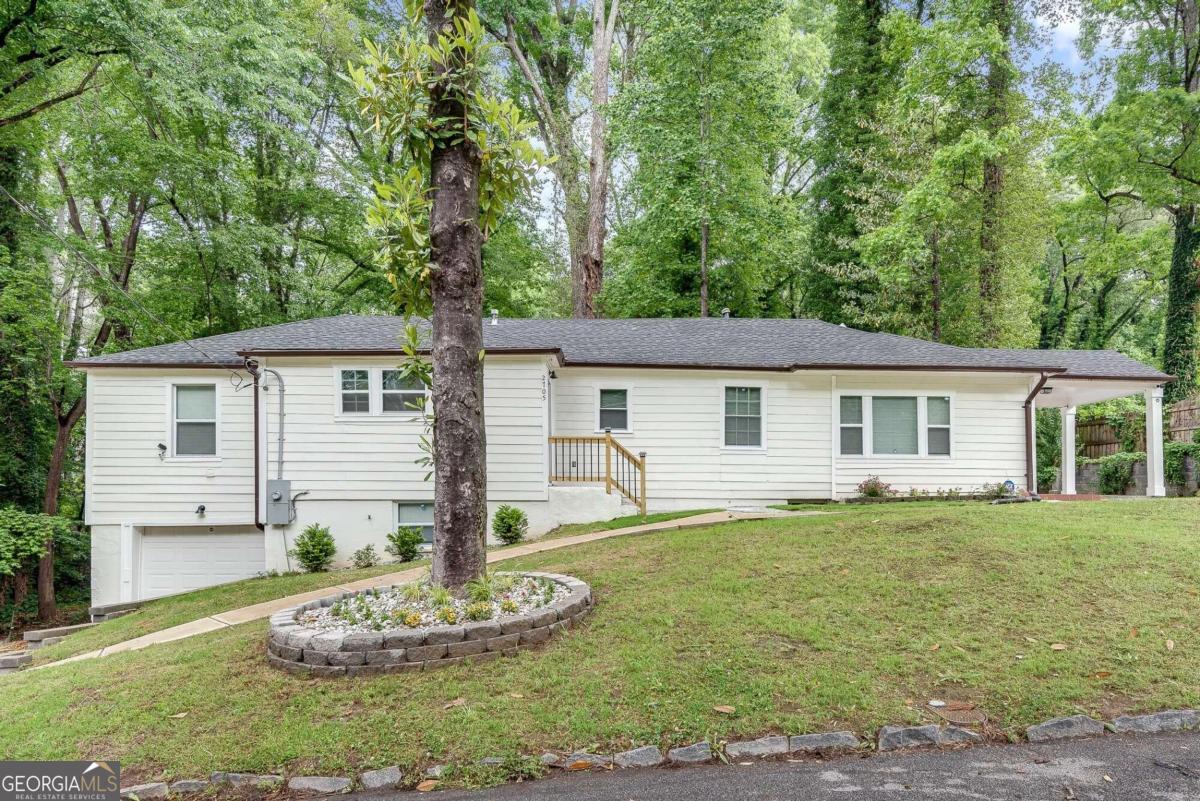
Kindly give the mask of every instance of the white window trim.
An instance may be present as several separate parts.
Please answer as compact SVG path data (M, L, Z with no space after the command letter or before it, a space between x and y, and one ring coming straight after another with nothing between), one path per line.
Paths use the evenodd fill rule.
M180 378L169 381L166 388L167 428L165 443L169 446L164 461L217 463L222 460L221 383L210 378ZM215 453L210 455L177 454L175 405L176 386L213 386L214 393Z
M423 405L421 410L406 408L400 411L388 411L384 410L383 397L388 392L395 394L415 394L417 390L409 390L401 391L397 390L385 391L383 387L383 372L392 370L399 371L400 367L379 367L377 371L377 380L371 379L371 385L378 395L377 402L375 398L372 399L372 409L378 409L378 415L392 419L400 419L404 420L423 419L424 413L428 409L431 402L431 390L427 385L423 392Z
M746 453L763 452L767 450L768 440L767 416L768 412L768 389L765 382L750 380L732 380L720 382L718 396L720 415L720 429L718 433L718 442L721 450L725 451ZM726 388L755 388L760 390L760 446L747 446L727 445L725 439L725 420L726 416L725 397Z
M918 459L951 460L955 457L956 399L954 391L909 390L882 390L859 389L855 390L840 390L835 393L835 409L836 454L839 459L863 461L868 460L905 460ZM917 401L918 452L914 454L875 454L873 450L873 397L915 397ZM844 454L840 453L841 401L842 396L862 397L863 454ZM950 429L950 454L928 454L928 399L932 398L949 398L949 426L933 426Z
M373 368L361 365L335 365L333 369L333 400L335 417L347 420L357 420L371 417L375 413L377 408L372 390L376 383L372 378ZM343 412L343 406L342 371L366 371L368 383L367 391L368 401L368 412ZM348 390L352 392L361 392L361 390Z
M384 420L394 422L423 422L424 416L422 412L407 410L399 412L383 412L382 374L384 370L399 369L393 366L364 365L346 364L334 364L331 374L332 388L332 410L334 418L339 421L352 422L379 421ZM369 412L342 412L341 374L343 370L365 370L368 375L368 384ZM429 403L431 392L426 388L426 403Z
M594 431L598 434L604 433L605 429L600 426L600 390L624 390L626 394L626 427L622 429L612 429L612 433L621 433L626 434L633 433L633 392L632 385L616 382L601 382L593 385L592 393L594 409Z
M428 499L414 499L394 500L391 505L392 507L392 531L398 530L401 525L399 511L400 505L419 505L426 504L431 507L431 514L430 525L436 528L434 501L432 497ZM432 548L432 541L427 543L423 542L419 547L423 550ZM415 525L409 522L406 526L411 527Z

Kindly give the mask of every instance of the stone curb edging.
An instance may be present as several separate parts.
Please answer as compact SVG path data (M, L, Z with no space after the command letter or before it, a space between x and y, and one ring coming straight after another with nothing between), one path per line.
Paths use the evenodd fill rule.
M790 736L772 735L751 740L727 742L715 749L707 740L670 749L665 756L657 746L646 745L609 756L578 752L561 756L548 752L539 757L541 765L569 770L649 768L670 765L703 764L717 757L729 760L781 756L802 752L825 753L860 749L865 743L851 730ZM1100 735L1107 731L1123 734L1145 734L1200 729L1200 710L1170 710L1137 716L1121 716L1108 723L1081 714L1051 719L1027 728L1026 738L1033 743ZM284 776L215 772L206 780L198 779L148 783L121 789L121 798L142 801L157 801L176 795L199 793L218 786L272 790L284 785ZM882 726L877 735L876 750L884 751L933 746L952 746L982 743L984 737L973 731L955 726L926 725L918 726ZM344 793L355 787L365 790L399 789L405 778L399 766L390 766L361 773L356 781L346 777L294 777L287 781L288 790L324 794ZM448 766L439 764L424 771L427 778L440 779ZM501 765L505 760L496 757L479 760L481 765Z
M466 662L481 662L512 655L538 646L578 625L592 606L592 593L587 584L573 577L541 572L521 572L522 576L533 577L563 585L571 591L567 597L521 615L505 615L491 620L418 629L406 628L344 634L317 631L297 624L296 618L301 612L330 606L346 598L364 594L379 594L404 585L383 585L356 592L342 592L280 611L271 616L267 644L268 662L274 667L292 672L320 676L345 676L374 675L434 669Z

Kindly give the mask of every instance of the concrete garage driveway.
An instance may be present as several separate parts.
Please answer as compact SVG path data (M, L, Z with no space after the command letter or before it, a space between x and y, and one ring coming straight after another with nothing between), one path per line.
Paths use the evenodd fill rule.
M450 791L427 794L441 801L896 801L911 799L955 801L1195 801L1200 798L1200 732L1114 736L1032 745L994 745L947 751L929 751L846 757L825 761L779 762L673 769L648 769L565 775L474 792ZM398 801L412 798L411 793L364 793L351 796L362 801Z

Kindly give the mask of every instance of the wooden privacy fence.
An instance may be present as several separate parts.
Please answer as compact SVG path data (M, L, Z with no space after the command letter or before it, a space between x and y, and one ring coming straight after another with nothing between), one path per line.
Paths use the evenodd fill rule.
M1126 446L1132 447L1123 447L1122 439L1117 427L1106 420L1095 420L1078 423L1077 428L1077 439L1082 457L1097 458L1129 450L1134 452L1145 451L1145 427L1144 414L1130 412L1125 415L1124 429L1128 432ZM1192 442L1196 432L1200 430L1200 397L1179 401L1168 408L1168 419L1165 425L1167 440L1177 442Z
M1169 432L1169 440L1177 442L1191 442L1195 441L1196 432L1200 431L1200 396L1178 402L1170 407L1168 424Z
M1116 427L1105 420L1094 420L1077 424L1077 439L1082 456L1089 458L1097 458L1122 452L1122 441ZM1140 429L1132 436L1132 447L1128 449L1134 452L1145 450L1144 416L1132 413L1126 415L1127 425L1140 425Z
M611 432L606 431L603 435L589 436L549 436L550 454L550 481L554 483L603 483L610 495L614 488L638 507L642 515L646 515L646 452L635 455L612 437Z

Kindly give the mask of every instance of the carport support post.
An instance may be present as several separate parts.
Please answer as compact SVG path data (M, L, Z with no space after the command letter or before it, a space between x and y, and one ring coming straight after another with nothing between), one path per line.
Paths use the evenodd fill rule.
M1164 465L1163 430L1163 388L1160 386L1145 390L1146 423L1147 497L1162 497L1166 496Z
M1076 406L1071 406L1062 407L1061 447L1060 492L1065 495L1076 495Z

